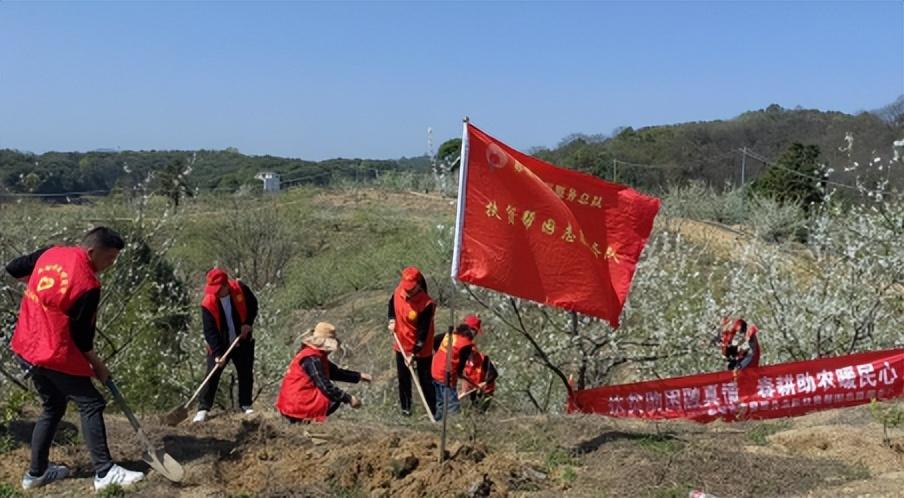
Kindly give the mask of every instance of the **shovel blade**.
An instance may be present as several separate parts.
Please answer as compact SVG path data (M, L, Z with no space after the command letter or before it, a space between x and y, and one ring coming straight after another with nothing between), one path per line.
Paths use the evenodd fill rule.
M151 468L159 473L167 479L173 482L180 482L184 476L184 470L178 462L163 450L157 449L150 449L143 454L143 459Z
M163 416L163 421L166 425L171 426L176 426L188 417L188 409L184 405L180 405Z

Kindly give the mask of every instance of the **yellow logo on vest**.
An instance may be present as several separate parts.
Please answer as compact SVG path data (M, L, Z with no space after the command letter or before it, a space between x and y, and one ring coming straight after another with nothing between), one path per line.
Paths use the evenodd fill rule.
M68 291L69 281L69 277L60 264L50 264L36 270L39 278L35 288L38 293L46 291L57 287L60 294L64 294Z

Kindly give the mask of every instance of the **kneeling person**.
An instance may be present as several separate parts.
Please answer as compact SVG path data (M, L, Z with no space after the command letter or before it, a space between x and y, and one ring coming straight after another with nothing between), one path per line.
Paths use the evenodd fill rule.
M342 369L328 360L328 355L339 348L339 341L336 336L336 329L331 323L319 322L311 333L304 338L302 347L290 363L283 380L275 406L280 413L292 422L323 421L343 403L348 403L354 408L361 407L361 401L356 397L347 393L333 384L333 380L351 383L371 382L371 375Z
M437 339L438 347L433 357L431 370L436 397L436 419L440 420L444 414L443 407L445 400L449 400L446 408L449 413L459 413L460 407L456 386L458 378L462 376L464 368L473 347L473 333L471 327L465 322L452 331L443 335ZM446 370L447 362L451 365L447 376ZM451 361L446 359L451 353Z

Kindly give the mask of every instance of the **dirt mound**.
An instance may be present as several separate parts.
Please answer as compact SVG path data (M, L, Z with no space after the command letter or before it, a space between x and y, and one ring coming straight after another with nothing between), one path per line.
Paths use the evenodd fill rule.
M385 497L456 496L506 496L513 486L523 485L536 471L503 455L493 455L492 464L486 460L490 452L484 444L454 444L448 449L449 459L444 466L438 462L439 453L436 436L399 429L387 431L385 427L343 423L326 425L286 424L276 418L244 422L237 443L230 456L214 465L215 474L221 477L225 490L231 494L248 493L255 496L290 496L293 491L303 487L310 496L362 496Z
M151 438L182 463L187 473L183 483L173 484L154 473L125 496L208 498L233 497L551 497L555 496L590 497L685 497L690 489L703 489L719 497L900 496L899 451L882 443L881 428L870 419L866 409L836 410L834 416L821 415L780 421L701 425L681 422L657 423L615 420L591 416L523 416L502 418L493 412L478 425L462 417L451 421L447 464L438 463L438 427L420 420L389 416L379 421L362 419L360 412L344 411L325 424L290 424L263 406L253 418L218 411L205 425L184 424L174 428L159 426L151 415L141 418ZM33 496L79 497L92 493L92 473L87 453L77 433L77 414L68 415L50 457L74 470L74 477L28 495ZM17 446L0 457L0 491L16 489L29 459L28 440L37 413L30 413L7 428ZM112 413L106 419L113 458L130 468L148 471L140 458L142 449L124 418Z

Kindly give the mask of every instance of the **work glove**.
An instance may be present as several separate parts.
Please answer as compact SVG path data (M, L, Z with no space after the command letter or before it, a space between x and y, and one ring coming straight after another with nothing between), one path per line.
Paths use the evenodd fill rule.
M417 341L414 345L414 346L411 353L413 357L414 356L420 353L420 352L424 346L424 343L421 341Z

